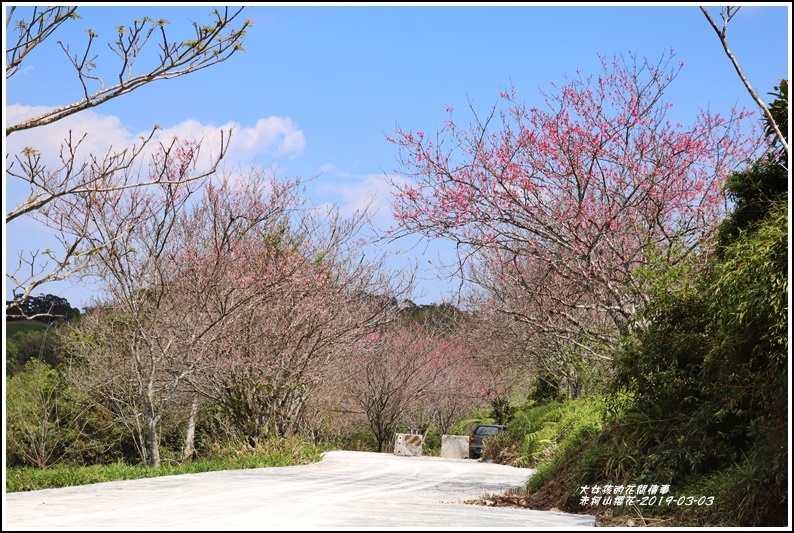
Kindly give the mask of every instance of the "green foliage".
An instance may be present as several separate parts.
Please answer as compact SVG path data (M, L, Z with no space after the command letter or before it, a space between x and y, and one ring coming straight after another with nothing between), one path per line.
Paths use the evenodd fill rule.
M787 454L787 281L785 276L786 226L782 206L773 206L764 222L751 234L745 233L724 249L723 259L697 292L674 295L653 304L652 325L627 340L616 360L616 387L623 400L613 402L612 408L620 413L578 464L583 484L628 481L635 483L668 483L680 490L697 478L714 477L711 495L721 494L719 506L712 510L710 520L751 525L779 525L778 517L787 504L786 458Z
M478 424L493 424L497 423L495 419L491 418L485 410L479 410L470 414L470 418L463 419L452 425L450 433L454 435L471 435Z
M622 413L611 431L621 432L620 441L625 440L627 434L633 435L631 442L643 446L651 444L664 447L673 436L670 427L681 423L687 413L691 413L704 401L699 378L708 348L708 339L705 332L708 319L706 302L698 295L685 294L679 301L656 301L649 313L653 326L637 332L623 343L622 349L615 357L615 381L610 400L610 411ZM668 467L656 461L662 458L649 450L644 459L644 463L650 471L660 475L670 467L674 472L680 466L690 468L691 464Z
M230 442L224 445L216 445L205 461L211 464L215 462L228 464L226 469L255 468L269 466L282 466L306 464L320 460L323 448L311 445L296 437L276 438L260 439L253 447L247 442Z
M788 142L788 83L787 79L781 79L780 84L774 87L774 91L767 94L775 97L774 101L769 106L770 112L787 142ZM766 125L764 134L768 137L774 136L774 130L771 123L765 118ZM774 139L774 143L773 147L783 149L778 139Z
M81 485L111 481L226 470L300 465L320 461L323 449L305 443L295 438L286 439L269 439L253 448L244 444L235 446L217 447L213 456L204 460L182 464L164 465L158 468L143 466L133 466L118 462L112 465L80 467L57 467L44 470L26 467L7 469L6 492L14 492Z
M748 236L756 230L775 204L787 203L789 192L789 175L785 151L776 136L769 120L765 117L766 128L765 135L773 139L769 154L755 162L747 171L731 174L726 185L728 197L736 203L734 209L721 226L718 233L720 249L730 245L743 236ZM770 95L776 98L769 106L773 118L784 137L788 140L788 82L784 78Z
M588 463L588 454L593 456L594 450L592 443L595 437L601 431L606 414L607 405L602 396L592 395L581 399L554 403L523 410L520 425L518 418L508 430L512 434L523 434L523 444L514 465L534 468L535 472L528 481L526 489L530 494L539 491L549 482L553 480L557 483L570 484L564 490L568 497L576 497L581 473L570 472L571 465L584 461Z
M362 427L358 430L352 432L340 439L339 445L343 450L358 451L367 451L376 452L378 449L378 444L374 434L369 428Z
M437 431L429 431L425 437L422 448L422 456L440 456L441 454L442 435Z
M740 461L705 478L697 480L688 491L692 493L713 495L718 505L699 510L692 519L705 524L722 524L731 526L752 527L787 524L788 492L784 489L788 487L785 465L775 464L779 459L762 445L753 448L748 455L742 457Z
M6 351L6 375L12 375L22 366L19 355L23 345L27 345L34 339L38 340L46 329L46 324L35 320L30 321L15 321L6 323L6 337L5 341Z
M31 296L6 310L10 320L17 315L25 317L31 317L37 315L46 315L38 318L47 323L51 323L57 321L66 321L71 320L80 316L80 311L76 308L72 308L67 299L50 294L35 296Z
M564 457L560 454L551 457L549 460L539 464L534 468L534 472L527 482L526 488L528 493L533 493L542 489L547 482L555 477L561 469Z
M538 405L542 405L547 403L560 401L564 398L560 388L560 384L558 379L550 373L546 372L535 377L532 390L529 395L529 399L533 401Z
M751 168L744 172L732 174L726 184L728 195L735 203L735 208L721 226L718 234L720 246L719 251L724 253L724 248L742 237L754 232L759 227L775 204L779 204L787 199L789 186L789 174L785 167L769 159L765 159L754 163Z
M750 357L763 357L762 352L773 352L777 357L776 364L783 362L788 343L787 327L788 265L788 238L787 203L778 202L769 206L763 223L754 226L752 232L744 232L729 246L724 249L722 261L716 266L715 279L711 287L711 312L715 317L717 332L723 337L718 349L722 353L733 352L731 359Z
M512 406L508 398L498 397L492 399L490 403L492 408L491 412L489 413L489 417L495 420L497 424L508 424L513 417L516 411L516 407Z
M59 463L97 460L100 456L112 458L111 447L104 443L113 441L114 435L99 413L87 406L85 399L78 390L68 384L57 371L38 359L30 359L20 373L6 379L6 459L8 465L31 466L46 468ZM101 438L96 435L104 433Z
M23 322L7 322L6 353L6 373L9 377L20 371L28 361L35 358L45 362L53 368L61 362L61 345L54 326L49 326L37 321L25 321Z
M7 342L10 337L15 336L19 334L31 331L36 332L40 332L44 330L48 327L47 323L34 319L29 320L6 320L6 328Z
M744 172L731 176L727 189L736 206L715 235L718 253L709 270L696 275L679 266L648 280L655 299L640 315L632 335L624 339L615 356L615 373L608 409L613 417L578 460L575 467L580 484L624 483L668 483L680 493L713 495L718 505L708 508L675 511L691 523L742 526L776 526L785 524L788 505L787 459L788 455L788 171L773 152ZM779 106L775 113L779 126L787 129L787 116ZM776 102L787 101L787 84Z
M536 468L545 462L555 461L560 454L564 455L566 450L577 448L583 440L594 434L601 428L606 409L606 404L601 396L593 395L581 399L536 405L532 402L518 407L507 429L493 445L499 447L500 462L519 467ZM508 458L506 450L513 451ZM489 450L486 446L486 459Z

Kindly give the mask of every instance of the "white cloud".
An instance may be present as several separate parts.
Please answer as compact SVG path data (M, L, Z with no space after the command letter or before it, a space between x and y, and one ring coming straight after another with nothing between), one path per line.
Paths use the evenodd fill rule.
M90 110L68 117L49 125L16 132L6 138L6 152L13 156L26 147L37 149L49 164L55 165L60 148L71 133L72 143L75 144L83 138L79 148L79 154L85 157L89 154L102 155L112 147L119 149L132 143L134 137L122 126L118 117L101 115ZM6 126L17 124L29 118L39 116L52 108L39 106L24 106L15 104L6 107Z
M224 163L227 168L246 167L256 162L269 164L272 159L283 157L292 158L302 155L306 144L304 133L289 118L271 117L258 120L252 127L246 127L233 121L220 126L204 124L196 120L187 120L171 126L163 124L164 129L158 131L153 142L146 149L150 152L157 148L157 142L170 143L174 136L184 139L202 140L198 164L199 168L206 168L207 163L218 154L222 132L233 130L232 140ZM129 130L118 117L86 110L48 125L16 132L4 138L4 151L12 159L28 146L41 153L42 161L50 171L55 171L62 165L59 154L71 131L73 145L82 138L75 158L79 163L93 156L101 159L109 150L119 151L141 143L141 137L149 136L149 131L137 133ZM48 247L58 249L53 233L30 218L22 217L15 220L4 250L4 260L8 257L9 265L16 270L16 259L20 250L36 250ZM52 109L48 107L13 104L5 107L5 126L18 124L27 119L38 116ZM4 199L7 212L27 199L30 193L30 187L16 179L4 179ZM5 290L8 295L12 289L7 278ZM55 286L51 284L45 290L55 291ZM144 163L148 158L141 157L140 162Z
M167 139L175 135L182 139L189 138L202 139L202 154L209 158L218 153L222 131L225 140L231 130L231 141L226 158L226 164L250 164L259 159L285 157L293 158L302 154L305 148L306 142L304 133L297 128L290 118L272 117L265 119L259 119L253 127L245 127L236 122L229 122L221 126L204 125L194 120L188 120L162 131L161 137Z
M171 126L161 125L163 129L157 132L155 139L168 144L172 138L202 140L201 163L205 164L218 154L222 133L225 137L232 129L232 139L225 161L227 165L247 165L257 161L261 163L285 156L291 158L302 155L306 144L305 135L289 118L271 117L257 121L253 127L246 127L236 122L229 122L221 126L208 125L192 119ZM140 142L140 138L149 135L148 131L134 133L125 128L118 117L103 115L91 110L87 110L45 126L16 132L5 139L7 153L14 155L26 147L32 147L39 151L48 165L57 165L60 148L71 129L73 140L85 135L77 157L85 158L91 155L105 154L109 149L119 150ZM14 104L6 107L6 124L16 124L27 118L46 112L49 108L39 106L35 107ZM155 143L149 147L154 149Z
M359 175L338 171L332 164L326 164L321 167L322 174L317 178L317 188L319 192L334 199L342 215L350 216L357 212L362 212L367 209L374 223L383 230L396 225L392 216L391 199L393 191L390 181L402 181L402 178L380 174L369 174Z

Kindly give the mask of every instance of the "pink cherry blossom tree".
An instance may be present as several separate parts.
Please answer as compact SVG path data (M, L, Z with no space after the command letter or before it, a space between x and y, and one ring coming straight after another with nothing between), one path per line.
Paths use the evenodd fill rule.
M419 324L408 324L390 328L361 339L347 360L346 403L348 411L363 416L376 439L379 452L383 451L400 425L417 429L433 422L440 423L445 429L450 427L452 418L484 400L477 395L479 386L476 370L464 345L459 341L434 335Z
M388 323L396 314L396 297L402 289L384 271L383 263L362 255L358 236L363 218L341 219L337 213L325 214L312 210L297 210L267 230L252 236L243 248L229 253L237 259L228 265L233 268L217 286L231 288L255 295L251 305L225 328L225 335L208 350L210 370L190 379L196 390L215 405L222 407L236 435L253 442L259 437L286 436L310 424L303 423L305 406L323 380L332 376L339 362L359 338ZM197 290L204 291L205 283L193 283ZM207 220L218 221L218 214Z
M686 126L671 116L673 104L665 100L665 91L682 69L671 51L654 63L631 56L603 62L599 75L577 76L543 94L546 107L530 107L520 102L515 88L501 93L503 107L495 106L483 117L473 109L474 118L467 128L455 120L453 108L443 128L433 136L399 128L390 140L398 147L403 182L395 182L394 214L401 226L396 235L412 233L455 241L459 251L457 274L492 294L491 303L538 331L563 332L572 339L591 334L610 342L630 330L636 311L648 300L647 272L680 263L706 247L706 238L725 214L724 183L728 174L742 167L756 148L757 136L747 135L745 111L731 111L726 117L703 110Z
M194 182L172 181L160 188L133 189L103 211L91 212L88 236L107 243L109 235L119 235L97 253L102 262L87 272L102 280L106 300L74 329L80 342L71 342L75 355L72 376L130 428L144 463L157 466L161 463L159 441L162 421L182 417L186 422L183 456L190 457L198 407L211 401L232 433L253 440L261 436L289 434L314 388L341 354L358 338L385 322L398 293L389 294L397 279L381 269L382 263L363 257L357 234L367 215L343 219L336 210L319 211L306 203L300 181L274 178L255 168L248 174ZM169 170L181 173L187 159L170 160Z
M492 399L494 392L493 383L491 377L479 363L480 359L475 354L463 335L453 334L445 337L431 336L431 341L434 345L432 356L426 371L432 378L432 385L428 387L424 393L417 398L417 405L413 410L414 420L425 420L441 435L450 433L454 424L465 418L475 408L480 407ZM421 425L414 421L412 425L416 427Z

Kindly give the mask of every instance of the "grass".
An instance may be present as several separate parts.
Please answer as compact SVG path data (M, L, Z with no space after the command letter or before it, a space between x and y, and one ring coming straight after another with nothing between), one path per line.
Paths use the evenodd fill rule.
M110 465L74 467L66 466L58 466L45 469L27 468L12 468L6 470L6 492L19 492L106 482L217 471L301 465L320 461L322 453L325 449L304 443L297 439L274 439L254 448L243 446L238 448L232 447L217 451L213 456L205 459L181 464L167 464L156 467L118 463Z

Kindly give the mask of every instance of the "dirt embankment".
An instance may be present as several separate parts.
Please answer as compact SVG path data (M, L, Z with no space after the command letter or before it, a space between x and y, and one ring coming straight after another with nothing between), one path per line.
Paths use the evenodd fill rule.
M673 518L662 519L645 517L638 511L626 513L615 516L611 507L601 506L583 506L580 502L580 496L570 489L573 484L572 463L563 465L558 471L554 478L547 481L539 491L529 494L525 491L512 491L501 494L494 494L484 498L465 501L469 504L500 507L513 507L581 514L589 514L596 517L596 525L604 527L619 527L684 526L688 525L679 519Z

